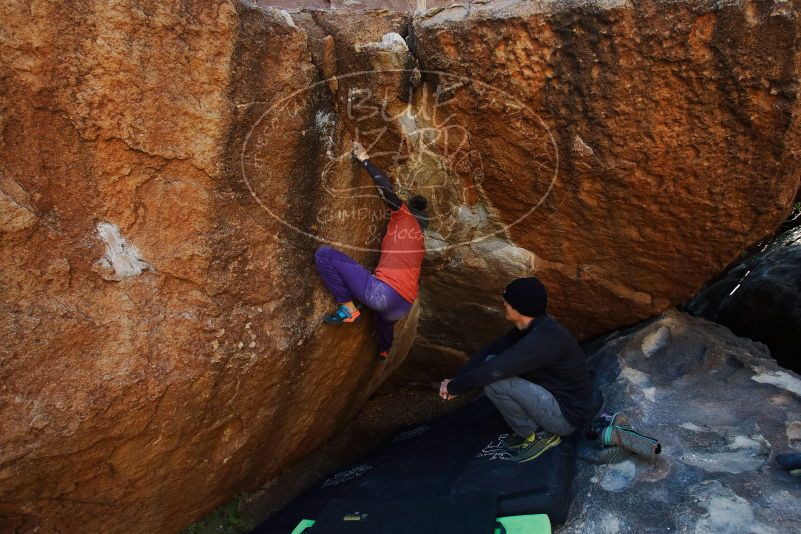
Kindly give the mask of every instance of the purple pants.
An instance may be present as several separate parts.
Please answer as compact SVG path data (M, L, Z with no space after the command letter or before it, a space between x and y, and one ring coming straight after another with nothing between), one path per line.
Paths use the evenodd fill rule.
M356 300L375 311L375 326L378 337L378 349L383 352L391 347L394 336L394 323L401 319L410 311L412 304L403 298L394 288L377 278L369 271L347 255L330 247L322 246L316 251L315 261L318 272L338 303Z

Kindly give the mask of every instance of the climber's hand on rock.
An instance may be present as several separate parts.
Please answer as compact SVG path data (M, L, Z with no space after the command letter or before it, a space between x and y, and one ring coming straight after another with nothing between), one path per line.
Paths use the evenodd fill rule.
M450 400L454 398L454 395L449 394L447 386L451 379L446 379L441 382L439 393L440 397L444 400Z
M366 161L369 157L367 151L361 143L354 141L352 149L352 153L355 158L361 162Z

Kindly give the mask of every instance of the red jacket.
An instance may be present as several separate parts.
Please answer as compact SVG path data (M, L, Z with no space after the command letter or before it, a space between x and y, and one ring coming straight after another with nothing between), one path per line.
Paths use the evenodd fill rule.
M392 211L385 236L382 241L380 259L375 271L376 278L388 284L394 289L406 300L411 303L417 298L421 266L425 253L424 235L420 225L404 202L399 209Z

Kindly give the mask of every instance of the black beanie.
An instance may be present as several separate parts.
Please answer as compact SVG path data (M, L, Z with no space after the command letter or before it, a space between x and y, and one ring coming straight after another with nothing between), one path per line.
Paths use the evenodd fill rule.
M518 312L523 315L529 317L537 317L542 315L546 312L547 304L547 293L545 288L541 281L535 277L516 279L507 285L502 297Z

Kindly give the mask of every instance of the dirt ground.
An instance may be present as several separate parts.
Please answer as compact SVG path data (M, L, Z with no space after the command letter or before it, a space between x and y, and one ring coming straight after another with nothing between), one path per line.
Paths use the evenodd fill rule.
M255 492L241 494L233 500L184 530L184 534L238 534L247 532L285 506L301 493L331 474L354 462L361 456L373 450L389 439L400 429L440 417L454 411L475 398L478 394L460 396L450 401L442 401L434 390L384 388L371 398L354 420L315 451L286 469L277 477Z

